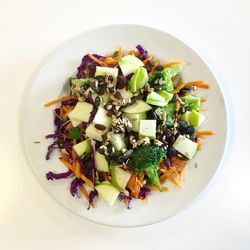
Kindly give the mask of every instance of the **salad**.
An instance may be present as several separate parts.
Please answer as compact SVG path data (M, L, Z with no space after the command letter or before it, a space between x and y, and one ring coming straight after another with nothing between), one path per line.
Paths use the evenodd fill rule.
M173 183L176 187L181 187L187 162L194 157L196 153L202 146L201 139L215 132L211 130L198 130L206 118L203 113L206 110L201 108L202 103L208 101L203 97L198 97L194 92L199 88L209 89L210 85L202 81L184 82L182 75L183 61L173 61L163 64L147 52L141 45L137 45L136 49L125 53L121 47L111 55L86 54L83 58L76 75L69 78L70 91L68 95L46 104L45 107L57 105L54 111L55 132L45 137L53 140L46 155L46 159L49 160L54 150L60 151L60 160L68 170L62 173L49 172L45 175L48 180L71 179L70 190L71 194L85 197L89 208L94 206L96 198L103 200L111 206L118 200L123 201L128 208L132 199L147 200L153 190L164 192L169 190L169 183Z

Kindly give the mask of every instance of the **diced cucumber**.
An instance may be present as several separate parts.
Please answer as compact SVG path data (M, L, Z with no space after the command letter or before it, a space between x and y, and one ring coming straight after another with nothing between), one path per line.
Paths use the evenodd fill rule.
M118 73L118 68L114 68L106 67L96 66L95 76L102 75L109 75L113 77L115 81L116 77L117 79Z
M122 98L127 99L132 98L133 97L133 93L131 91L127 90L125 89L127 88L125 88L117 90L119 91L122 97Z
M127 184L131 176L131 174L123 169L122 169L120 165L116 165L118 166L111 166L111 175L112 173L111 183L120 191L126 190L125 189Z
M120 61L119 60L119 65L124 76L126 76L130 74L130 73L134 73L137 69L143 66L144 66L143 62L139 59L136 57L132 55L128 55L123 57L122 57Z
M175 142L174 141L173 147L180 153L185 156L189 159L192 159L197 151L198 145L198 144L185 137L181 135L179 135Z
M76 153L79 157L83 157L81 156L90 154L92 148L91 145L90 139L86 139L88 140L85 140L79 143L74 145L73 148Z
M147 96L146 102L153 105L159 106L163 107L161 106L165 106L167 105L167 101L166 103L165 98L153 91L154 92L149 93Z
M145 102L141 100L139 100L139 101L133 104L128 106L123 109L123 112L132 114L137 113L147 112L148 111L152 109L152 107Z
M105 155L102 154L97 151L96 150L95 157L95 166L98 171L105 172L109 172L109 165L107 159L106 161Z
M199 128L204 121L205 121L206 117L200 113L194 110L192 110L189 116L189 123L196 128Z
M139 126L140 120L143 120L147 118L147 114L146 112L142 112L142 113L131 114L125 113L124 114L129 120L131 122L132 126L131 130L137 132L139 131Z
M101 107L98 107L98 109L93 121L93 123L98 124L104 125L108 130L111 126L112 122L111 118L107 116L107 113L108 111Z
M140 89L144 87L148 80L148 75L147 70L143 67L141 67L137 69L135 73L132 77L130 81L130 89L133 93Z
M117 198L119 194L119 191L111 184L107 182L101 182L101 183L95 186L96 191L97 190L99 198L104 201L108 203L111 207L113 205Z
M93 105L89 103L85 102L78 102L75 107L70 113L70 117L77 120L84 122L88 122L92 111L93 109Z
M173 98L173 94L168 92L164 90L159 90L161 91L157 92L158 94L165 98L165 100L167 103Z
M112 133L111 138L111 139L116 151L119 151L123 149L126 149L125 138L124 139L124 134L118 134Z
M103 131L101 130L99 130L95 128L95 124L93 123L91 123L87 128L85 132L87 137L89 137L98 141L102 142L103 140L102 136L107 133L107 129Z
M186 96L185 96L181 98L189 108L189 111L196 110L194 111L199 111L200 107L200 104L201 98L200 98L190 95Z
M148 137L150 139L155 139L156 135L156 120L140 120L139 127L139 137L141 138Z

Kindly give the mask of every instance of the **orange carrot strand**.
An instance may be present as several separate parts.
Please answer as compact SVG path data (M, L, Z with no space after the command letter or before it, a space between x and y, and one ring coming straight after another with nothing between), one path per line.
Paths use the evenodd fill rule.
M66 96L61 98L60 98L56 100L54 100L45 104L44 103L44 107L49 107L56 104L61 103L63 101L65 101L70 100L74 98L73 96Z

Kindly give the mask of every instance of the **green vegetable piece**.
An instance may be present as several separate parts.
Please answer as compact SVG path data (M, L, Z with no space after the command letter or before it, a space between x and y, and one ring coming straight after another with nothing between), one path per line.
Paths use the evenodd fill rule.
M173 94L168 92L164 90L162 90L156 93L160 95L160 96L164 97L166 102L168 102L173 98Z
M181 72L182 68L181 66L175 66L173 67L168 67L166 68L162 71L155 71L151 77L149 79L149 84L155 84L156 79L157 80L160 80L164 86L164 90L168 91L169 92L173 92L174 88L172 80L173 76L174 77L179 73Z
M175 102L169 102L168 105L167 104L164 108L164 112L166 113L166 125L169 126L173 126L174 124L174 122L176 110Z
M90 84L88 83L94 79L92 78L83 78L85 79L81 78L80 79L74 78L70 78L71 85L81 85Z
M82 133L78 127L74 127L70 129L70 138L72 139L76 139L77 140L81 138Z
M198 111L192 110L189 117L189 123L196 128L199 128L201 125L205 120L206 119L205 116L200 113L196 112Z
M140 147L135 149L131 157L131 161L130 170L139 174L144 171L146 173L152 184L159 186L160 186L159 176L157 170L158 172L158 167L160 163L166 155L166 150L162 147L158 147L154 145L148 145L150 146Z
M166 106L167 102L166 103L165 98L153 91L154 92L149 93L147 97L146 102L152 105L159 106L164 107L162 106Z
M199 111L200 107L201 98L200 98L190 95L186 96L185 96L181 98L185 103L188 106L189 110L189 111L196 110L194 111Z

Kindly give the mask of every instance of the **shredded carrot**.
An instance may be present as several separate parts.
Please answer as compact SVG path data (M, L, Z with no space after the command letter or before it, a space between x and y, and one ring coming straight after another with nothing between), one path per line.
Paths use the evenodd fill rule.
M142 182L145 176L145 172L142 172L140 176L139 177L139 181Z
M205 108L203 108L198 111L202 112L205 112L209 109Z
M75 161L77 156L75 151L72 147L72 153L71 151L72 155L73 161Z
M151 75L155 70L155 69L159 63L159 61L155 61L154 63L153 61L152 68L150 70L149 75Z
M117 61L119 61L122 57L122 47L120 46L118 50Z
M211 130L200 130L196 132L197 136L203 136L210 135L214 135L215 133L215 131Z
M68 123L66 127L65 128L66 130L70 130L72 127L73 129L73 127L72 123Z
M139 179L137 178L136 174L132 174L129 180L127 185L130 190L131 190L131 194L134 198L138 198L141 186L139 185L137 180Z
M151 185L147 187L151 190L156 190L161 192L165 192L169 190L168 187L160 187L155 185Z
M84 186L83 185L79 185L79 187L81 191L85 197L88 202L89 202L89 196L88 192Z
M137 51L133 50L130 50L128 53L128 55L133 55L133 56L137 54Z
M174 156L173 158L172 156L172 161L174 165L181 166L185 166L186 162L185 160L181 160L180 158Z
M198 150L201 150L203 145L203 143L199 141L197 142L198 146Z
M56 104L61 103L59 102L70 100L74 98L73 96L66 96L61 98L60 98L52 101L45 104L44 103L44 107L49 107Z
M75 108L72 106L67 106L69 105L65 106L63 104L62 109L66 114L67 114L73 110Z
M61 158L60 161L64 163L64 165L74 172L75 172L74 166L72 165L67 161Z
M143 185L137 177L136 180L137 184L138 183L140 187L143 187Z
M174 177L170 176L167 178L174 184L178 187L183 187L180 182L175 179Z
M180 102L177 98L175 105L176 105L176 111L179 111L180 107Z
M173 61L163 64L163 66L164 68L169 67L176 65L180 65L187 64L183 61L179 60L175 61Z
M68 154L64 153L61 151L61 157L59 157L65 161L68 161Z
M80 166L79 162L76 161L74 165L75 167L74 166L75 170L75 175L78 179L80 176Z
M111 57L108 57L104 59L104 61L107 65L112 66L116 65L118 62L117 60Z
M154 57L152 56L153 55L149 56L143 61L144 65L145 65Z
M169 178L174 171L175 171L175 167L172 167L167 171L160 177L160 181L162 182Z
M179 85L178 85L176 89L174 90L174 94L178 93L181 89L185 87L185 84L183 83Z
M207 99L205 98L201 98L201 102L207 102Z
M194 86L202 88L209 89L210 87L210 85L209 84L204 82L205 81L191 81L193 82L189 82L184 85L187 86Z
M106 66L108 65L104 62L98 59L92 55L93 54L88 53L88 57L98 64L102 66Z
M86 183L90 188L94 188L94 186L93 182L86 177L86 176L81 173L80 172L80 177L85 183L86 181Z

